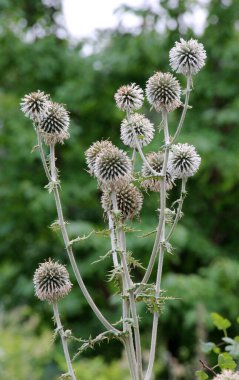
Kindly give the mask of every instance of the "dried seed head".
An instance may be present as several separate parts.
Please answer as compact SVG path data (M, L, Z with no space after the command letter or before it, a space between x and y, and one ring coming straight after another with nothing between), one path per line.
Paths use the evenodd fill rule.
M146 158L152 168L159 173L160 173L163 167L164 158L164 154L161 152L152 152L148 154L147 153ZM145 180L142 182L142 186L146 189L148 189L152 191L159 192L160 190L160 180L156 178L150 178L152 179ZM168 190L172 188L174 184L174 179L172 175L170 174L168 170L166 172L166 190ZM153 176L153 175L149 168L144 164L143 163L142 170L142 176L145 177Z
M35 291L36 296L43 301L45 300L49 302L53 302L57 301L65 296L70 292L72 285L69 279L69 275L66 267L50 259L42 263L38 267L35 272L33 280Z
M141 192L140 192L138 188L131 184L124 184L116 188L116 196L118 209L120 210L122 219L124 220L133 218L139 215L143 202L143 196ZM105 191L102 196L101 201L102 206L105 212L111 211L113 207L111 198L110 191Z
M219 374L212 379L214 380L239 380L239 372L234 372L231 370L225 370L220 374Z
M153 138L154 136L154 127L152 123L143 115L141 115L137 113L133 114L135 115L131 115L129 120L125 119L122 121L121 126L121 139L125 145L135 148L137 147L134 136L133 130L133 128L138 139L140 146L144 146L149 144Z
M126 153L114 146L110 147L112 148L102 150L98 156L95 162L95 168L94 166L95 175L99 182L100 186L114 188L122 183L130 182L132 178L132 164L129 158Z
M92 175L94 175L94 169L96 160L98 156L103 149L111 149L113 146L114 145L110 142L112 141L104 140L101 141L97 141L91 145L85 153L86 157L86 161L91 174Z
M180 98L181 90L179 82L174 78L172 74L166 73L157 72L152 76L148 79L146 86L146 92L147 98L150 104L154 107L157 112L163 111L164 110L168 112L172 111L180 106L181 104Z
M70 136L68 132L70 119L69 118L69 113L62 105L57 103L51 102L50 107L47 114L41 121L39 127L40 130L43 134L45 141L47 145L52 144L59 142L64 143L62 142Z
M176 42L174 47L170 51L169 55L170 59L170 64L173 70L186 76L190 74L194 75L200 71L205 64L206 54L203 44L197 42L197 40L191 39L188 42L181 38L180 42Z
M123 111L132 111L140 109L142 107L144 99L143 91L139 86L134 83L130 83L132 84L122 86L118 89L114 96L116 103L117 107Z
M196 153L195 147L186 143L182 144L178 143L180 144L172 145L170 154L169 156L168 169L171 174L172 175L177 178L185 178L193 176L197 171L200 165L201 159L197 152Z
M24 96L20 104L22 110L26 117L28 117L35 122L39 122L47 115L50 105L49 95L43 94L45 93L39 90L37 92L33 92Z

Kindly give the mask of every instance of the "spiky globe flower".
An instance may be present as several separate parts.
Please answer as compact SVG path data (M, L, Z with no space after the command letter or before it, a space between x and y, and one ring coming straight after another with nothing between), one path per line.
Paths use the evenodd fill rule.
M169 73L156 72L153 76L151 76L147 82L146 87L146 92L147 98L149 102L155 109L158 112L165 110L165 111L170 112L177 108L181 105L180 97L181 91L180 85L177 79L173 77L173 75Z
M98 156L103 149L111 149L113 146L112 142L107 140L103 140L101 141L97 141L91 145L85 153L86 157L86 161L91 175L95 175L94 174L95 163Z
M70 281L68 272L65 266L58 263L50 259L38 265L40 266L36 269L33 280L35 291L36 296L41 300L51 302L49 303L55 302L67 295L70 292L72 285Z
M164 154L161 152L151 152L146 155L146 158L148 162L153 169L159 173L162 171L164 159ZM143 181L142 184L143 187L152 191L159 192L161 184L159 179L155 178L151 178ZM173 187L174 183L174 179L170 172L167 169L166 174L166 190L169 190ZM155 177L154 175L145 163L144 163L142 167L142 176L145 177Z
M231 370L225 370L220 374L219 374L212 379L214 380L239 380L239 372L234 372Z
M171 150L169 157L168 168L169 172L176 178L185 178L193 176L197 171L200 165L201 158L196 151L195 147L186 143L182 144L178 143L180 144L172 145Z
M132 164L129 158L126 153L114 146L110 147L112 148L102 150L98 156L95 162L94 172L98 180L101 187L103 188L107 187L112 189L121 184L129 182L132 178Z
M121 139L125 145L126 145L136 149L137 145L135 141L133 130L134 130L139 142L140 146L144 146L149 144L153 138L154 136L154 127L152 123L143 115L136 113L133 115L131 115L129 121L128 119L124 119L121 124Z
M28 117L35 122L39 122L40 121L47 115L50 105L49 95L48 95L43 92L39 90L37 92L33 92L24 96L21 101L20 105L22 110L26 117Z
M40 122L39 129L43 134L45 141L47 145L54 144L58 142L62 142L70 136L68 131L70 122L69 115L68 111L59 103L51 102L50 107L47 114Z
M186 76L192 74L190 75L194 75L198 73L205 64L206 54L203 44L199 43L197 40L193 39L186 41L181 37L180 42L176 42L174 47L170 51L169 55L170 59L170 64L173 70Z
M124 184L116 188L116 196L118 209L120 210L122 220L132 219L136 216L138 216L142 207L143 201L143 196L138 188L131 184ZM101 203L103 208L105 212L109 212L113 209L112 200L111 201L110 191L106 191L102 194Z
M117 107L123 111L132 111L140 109L142 107L144 99L143 91L139 86L134 83L130 83L132 84L121 86L117 91L114 96L116 103Z

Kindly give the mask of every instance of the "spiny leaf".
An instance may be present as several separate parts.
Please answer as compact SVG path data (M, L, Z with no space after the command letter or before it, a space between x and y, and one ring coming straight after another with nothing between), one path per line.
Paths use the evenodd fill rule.
M58 180L54 180L56 181L51 181L45 186L43 187L47 189L50 194L55 188L57 188L59 185L60 187L60 181Z
M107 258L111 257L113 251L111 250L109 250L105 255L101 256L100 257L99 259L91 263L93 264L98 263L105 260Z
M140 268L144 270L146 270L140 262L140 261L134 258L132 252L128 251L126 254L127 262L130 265L128 266L133 266L133 268Z

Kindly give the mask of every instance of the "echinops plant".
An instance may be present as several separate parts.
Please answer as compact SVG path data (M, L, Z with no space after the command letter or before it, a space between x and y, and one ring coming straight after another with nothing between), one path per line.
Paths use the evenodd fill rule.
M182 39L171 49L169 54L172 71L186 76L186 90L182 90L179 80L171 73L155 72L146 83L146 97L151 109L159 113L160 130L158 131L151 121L139 112L144 102L144 91L135 83L123 85L116 91L114 98L117 106L123 113L120 128L120 136L123 144L132 149L131 155L115 146L110 140L95 141L85 153L89 174L95 178L102 194L100 201L108 226L107 230L111 245L111 250L107 255L112 257L112 265L111 278L116 280L122 300L122 313L120 322L110 321L103 315L93 300L94 294L90 295L77 265L73 251L73 246L81 237L70 241L60 199L60 183L55 154L55 145L63 142L70 137L69 130L69 114L63 105L51 101L50 97L39 90L27 95L22 99L21 108L25 115L32 120L37 135L38 147L46 176L49 182L46 188L54 195L59 225L69 260L78 284L91 309L101 323L105 330L89 342L85 341L75 356L75 358L85 349L104 340L117 339L122 343L125 349L132 380L151 380L153 376L153 369L157 344L158 322L162 305L166 298L163 294L161 284L164 256L166 252L171 252L170 240L181 217L187 182L199 169L201 159L195 147L186 143L178 143L177 140L183 126L185 117L189 108L189 99L192 88L192 79L205 65L206 53L202 44L193 39L186 41ZM144 270L127 249L127 232L131 229L127 225L127 221L139 217L143 204L143 194L145 190L149 195L151 191L159 194L159 207L157 204L158 223L155 229L155 239L145 271L139 284L134 281L132 263L137 264ZM76 380L67 342L74 335L67 333L62 326L57 306L58 301L70 292L71 284L66 267L50 258L39 266L34 276L35 295L41 300L45 300L53 305L55 321L61 338L69 373L63 375ZM150 348L148 360L143 360L140 327L140 321L143 316L138 315L137 302L145 302L153 317ZM176 129L169 129L168 120L169 114L177 109L183 109ZM169 202L170 190L181 182L180 196L170 207ZM159 141L157 151L145 154L143 149L154 139ZM225 371L215 379L227 379L228 375ZM152 279L152 271L157 266L157 277ZM141 161L141 170L137 172L135 168ZM235 374L230 374L231 379L237 378Z

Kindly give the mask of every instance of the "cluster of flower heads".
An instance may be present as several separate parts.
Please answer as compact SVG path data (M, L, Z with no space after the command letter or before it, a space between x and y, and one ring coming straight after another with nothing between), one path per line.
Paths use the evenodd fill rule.
M70 121L68 112L63 105L50 101L49 95L44 94L44 92L38 90L37 92L33 92L24 96L21 102L21 109L26 117L30 118L38 129L43 135L46 145L54 144L58 142L62 143L65 139L69 138L69 134L68 130Z
M225 370L220 374L219 374L212 379L214 380L239 380L239 372L234 372L230 370Z
M101 201L103 209L107 213L113 210L113 205L111 195L113 191L116 196L118 210L120 211L122 220L131 219L139 214L142 206L143 196L136 186L131 183L133 176L132 162L126 153L115 146L108 140L94 142L86 152L86 160L90 174L96 177L100 188L103 192Z
M38 298L42 301L47 301L50 303L56 302L65 296L70 292L72 285L70 281L68 272L65 266L54 261L50 259L42 263L39 266L36 270L34 276L33 281L35 289L35 293Z
M86 152L86 159L90 174L97 178L99 186L103 191L101 202L104 210L108 213L112 208L111 192L116 192L117 205L121 212L124 219L131 218L138 214L142 206L142 196L140 192L131 182L133 178L132 162L126 153L116 147L108 140L95 142ZM154 125L144 115L134 112L139 110L143 105L144 99L144 92L137 84L131 83L120 87L114 95L117 107L127 113L121 124L121 139L124 144L134 149L148 145L153 139L155 132ZM146 97L151 106L158 112L171 112L182 105L180 97L182 91L178 80L170 73L157 72L146 82ZM188 144L176 144L171 146L166 175L166 190L170 190L174 185L175 179L187 178L193 176L199 168L201 159L194 147ZM170 50L170 63L173 70L188 76L194 75L204 66L206 55L203 45L192 39L188 41L181 40ZM141 172L143 177L142 186L147 190L159 192L162 181L160 175L163 169L164 157L163 151L149 153L145 156L148 164L143 164ZM155 176L155 171L159 176Z

